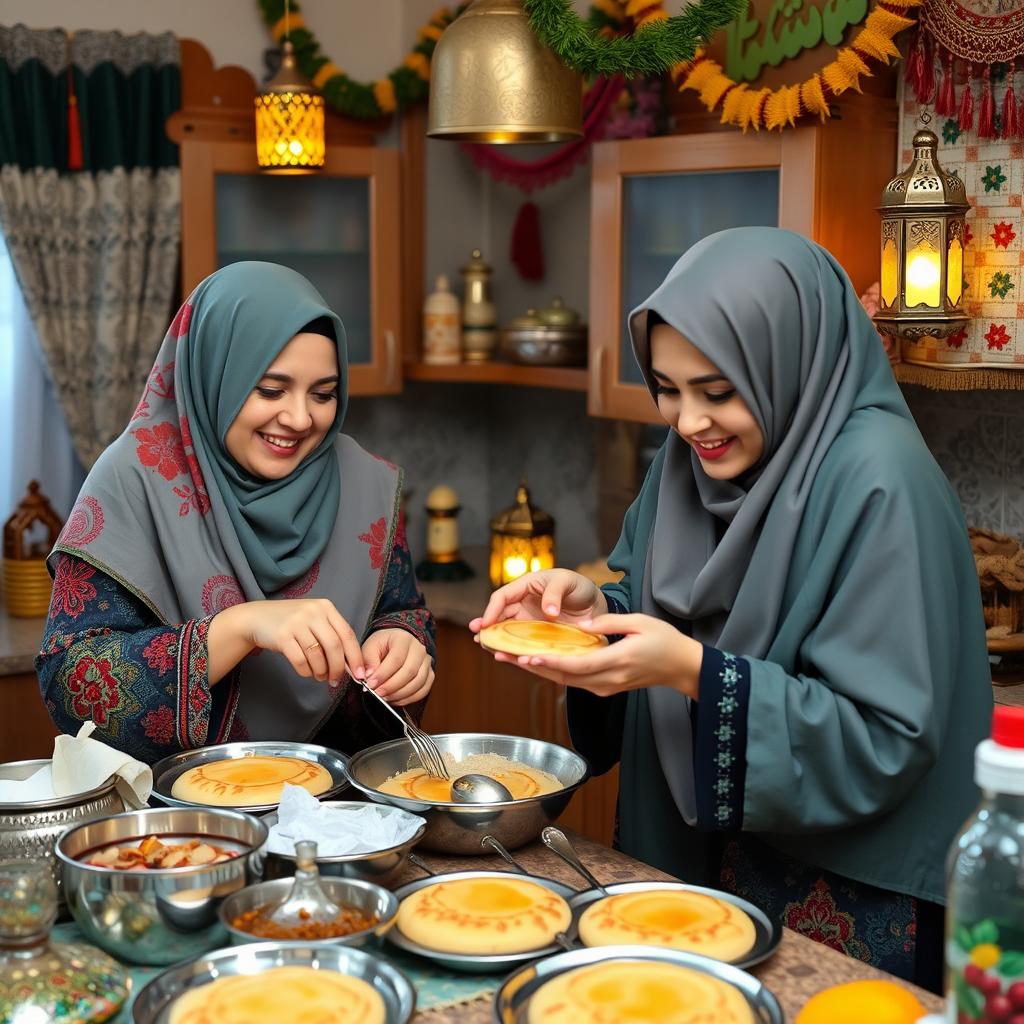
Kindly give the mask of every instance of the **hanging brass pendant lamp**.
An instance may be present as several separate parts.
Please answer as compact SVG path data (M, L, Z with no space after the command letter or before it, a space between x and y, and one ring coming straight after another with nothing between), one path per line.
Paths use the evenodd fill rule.
M260 168L268 173L291 174L309 173L323 167L325 160L325 118L323 97L297 66L293 44L286 38L282 47L282 61L279 70L255 97L257 162Z
M444 31L436 46L432 62L427 135L431 137L458 141L497 144L570 141L582 135L582 76L565 66L532 30L520 0L477 0Z

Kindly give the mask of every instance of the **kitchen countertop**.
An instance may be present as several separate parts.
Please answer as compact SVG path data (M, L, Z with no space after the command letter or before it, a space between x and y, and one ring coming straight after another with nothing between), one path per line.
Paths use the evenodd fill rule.
M4 605L0 602L0 677L30 672L34 671L33 660L40 647L45 624L45 618L20 618L9 615Z

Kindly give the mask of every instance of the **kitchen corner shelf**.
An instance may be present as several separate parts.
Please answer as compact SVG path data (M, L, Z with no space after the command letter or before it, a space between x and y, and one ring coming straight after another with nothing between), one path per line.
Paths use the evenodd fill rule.
M922 386L932 390L950 391L993 390L1024 390L1024 365L1019 369L984 367L973 368L969 366L946 369L941 369L914 364L898 363L892 369L898 383Z
M588 385L588 374L586 368L523 365L503 362L467 363L448 365L430 365L419 362L411 362L403 365L403 375L406 380L444 382L502 384L586 392Z

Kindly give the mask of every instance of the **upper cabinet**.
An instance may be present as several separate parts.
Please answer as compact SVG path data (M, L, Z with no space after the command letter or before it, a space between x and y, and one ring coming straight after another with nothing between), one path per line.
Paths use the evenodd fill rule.
M628 312L649 297L681 255L696 241L716 231L737 226L772 225L794 230L821 243L834 254L861 292L877 279L879 224L875 208L896 160L895 117L868 118L853 110L845 120L768 134L725 131L600 143L593 148L590 277L588 410L592 415L659 423L657 411L633 358L627 325Z
M328 145L325 167L314 175L269 175L258 170L252 142L212 142L186 139L181 146L182 190L182 276L186 293L207 275L228 264L245 260L262 260L289 266L309 279L345 324L350 368L350 394L394 393L401 389L400 326L400 232L398 208L399 162L397 150L365 146Z
M214 68L209 53L196 41L182 40L182 109L168 120L168 134L180 145L182 240L182 289L185 294L218 268L242 260L263 260L289 266L309 279L345 324L349 363L349 392L354 395L396 393L401 390L403 271L400 214L402 203L399 150L374 146L374 135L381 125L349 122L328 112L325 168L312 174L267 174L257 168L254 135L253 99L256 87L251 75L239 67Z

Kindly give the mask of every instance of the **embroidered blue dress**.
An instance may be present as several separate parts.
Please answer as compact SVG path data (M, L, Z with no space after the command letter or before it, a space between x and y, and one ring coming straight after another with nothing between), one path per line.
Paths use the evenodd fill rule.
M124 586L85 561L62 552L57 562L51 604L41 650L35 662L44 701L54 723L63 733L74 734L85 720L97 723L97 737L149 764L179 750L247 738L245 725L237 713L239 690L238 667L213 687L207 677L207 631L212 616L167 626ZM417 587L403 529L398 530L370 632L391 628L403 628L422 642L433 660L436 652L434 622ZM400 734L399 723L356 685L345 685L333 712L313 740L349 753ZM424 702L408 709L418 716ZM300 685L320 685L303 679Z

